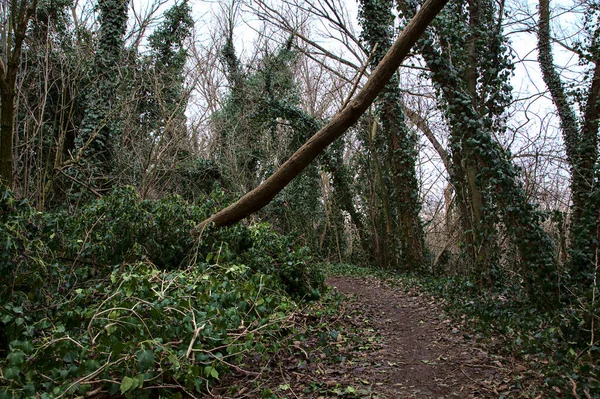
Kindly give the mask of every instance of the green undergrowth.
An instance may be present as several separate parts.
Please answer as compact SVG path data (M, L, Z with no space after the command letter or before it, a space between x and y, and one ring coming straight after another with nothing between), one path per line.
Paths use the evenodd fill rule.
M267 354L277 350L288 331L285 323L302 301L319 297L323 281L321 266L315 263L307 249L297 246L288 238L277 234L266 224L247 226L241 224L229 228L205 231L200 239L190 236L191 227L227 202L222 194L214 193L196 206L176 197L153 201L141 200L133 189L125 188L71 212L38 212L6 190L0 193L0 398L38 397L43 398L110 396L141 397L169 397L196 396L236 367L249 352Z
M464 320L469 332L466 337L483 343L494 352L516 358L526 363L534 375L516 375L511 384L526 397L537 397L542 391L549 398L559 398L575 391L582 397L600 397L600 351L598 343L598 326L590 324L594 317L589 309L566 305L554 312L542 312L523 296L519 287L508 286L483 292L466 278L439 278L398 273L348 265L332 265L325 271L329 275L346 275L357 277L376 276L394 286L407 287L417 287L438 297L448 313L456 320Z

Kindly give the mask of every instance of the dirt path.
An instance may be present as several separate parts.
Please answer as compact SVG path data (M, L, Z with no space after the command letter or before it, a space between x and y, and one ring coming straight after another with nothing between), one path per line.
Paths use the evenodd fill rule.
M358 305L364 308L366 314L370 315L370 322L382 337L380 349L373 352L369 355L373 362L382 366L364 370L363 376L374 382L376 392L383 398L449 398L498 397L507 370L498 359L492 358L483 350L476 347L472 342L468 334L464 334L445 317L432 298L428 297L417 291L408 291L398 288L392 288L375 279L364 280L345 277L335 277L328 280L328 284L336 288L347 296L356 297Z
M290 339L290 346L273 357L257 359L244 365L244 372L234 373L211 392L214 398L316 398L370 398L374 399L417 398L427 399L450 398L522 398L518 392L507 392L509 380L515 376L519 367L502 358L490 355L480 348L468 334L461 330L461 324L449 320L433 298L416 289L394 288L374 277L355 278L338 276L329 278L327 283L346 296L335 313L313 314L309 311L299 317L296 335Z

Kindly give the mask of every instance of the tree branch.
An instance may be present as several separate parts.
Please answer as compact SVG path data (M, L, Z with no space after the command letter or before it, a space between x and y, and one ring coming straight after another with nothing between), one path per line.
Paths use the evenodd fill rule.
M278 170L265 181L233 204L200 223L191 232L195 235L202 232L206 226L214 223L217 227L230 225L237 222L264 207L290 182L299 174L331 143L346 132L362 115L389 81L411 49L430 23L446 4L447 0L427 0L406 27L380 63L362 89L348 105L338 112L332 120L311 138L282 165Z

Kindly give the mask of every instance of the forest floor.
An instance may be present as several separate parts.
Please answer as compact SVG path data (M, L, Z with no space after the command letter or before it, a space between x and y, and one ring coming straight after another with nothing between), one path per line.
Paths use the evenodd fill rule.
M223 380L211 393L216 398L496 398L521 398L521 393L511 390L513 378L522 379L529 374L527 368L513 360L490 354L470 336L463 321L449 319L435 298L414 287L393 286L375 277L360 277L335 276L328 279L327 283L340 293L333 312L324 307L320 310L314 308L298 315L296 329L286 349L271 357L249 356L244 367Z

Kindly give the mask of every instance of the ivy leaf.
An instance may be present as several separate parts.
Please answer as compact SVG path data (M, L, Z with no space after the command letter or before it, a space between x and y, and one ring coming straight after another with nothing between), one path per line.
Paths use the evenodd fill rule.
M5 379L10 380L15 380L19 377L20 369L17 367L10 367L3 370L3 375Z
M138 382L136 379L131 378L127 376L125 376L122 381L120 388L121 394L123 394L127 392L132 389L134 389Z
M122 352L125 347L125 343L122 342L122 341L118 341L113 345L112 350L112 356L115 357L122 353Z
M211 377L218 380L219 376L219 374L217 370L212 366L206 366L204 370L204 372L207 377Z
M133 378L136 380L136 387L138 388L142 388L145 378L144 379L144 374L139 374Z
M12 365L16 366L20 366L24 361L24 354L25 353L20 350L16 350L18 351L11 352L7 357L7 358Z
M13 399L14 395L14 393L13 392L8 390L8 388L0 388L0 399Z
M148 350L140 350L141 351L138 351L136 357L137 355L138 364L141 371L144 371L148 369L153 366L154 362L154 355L152 351Z

